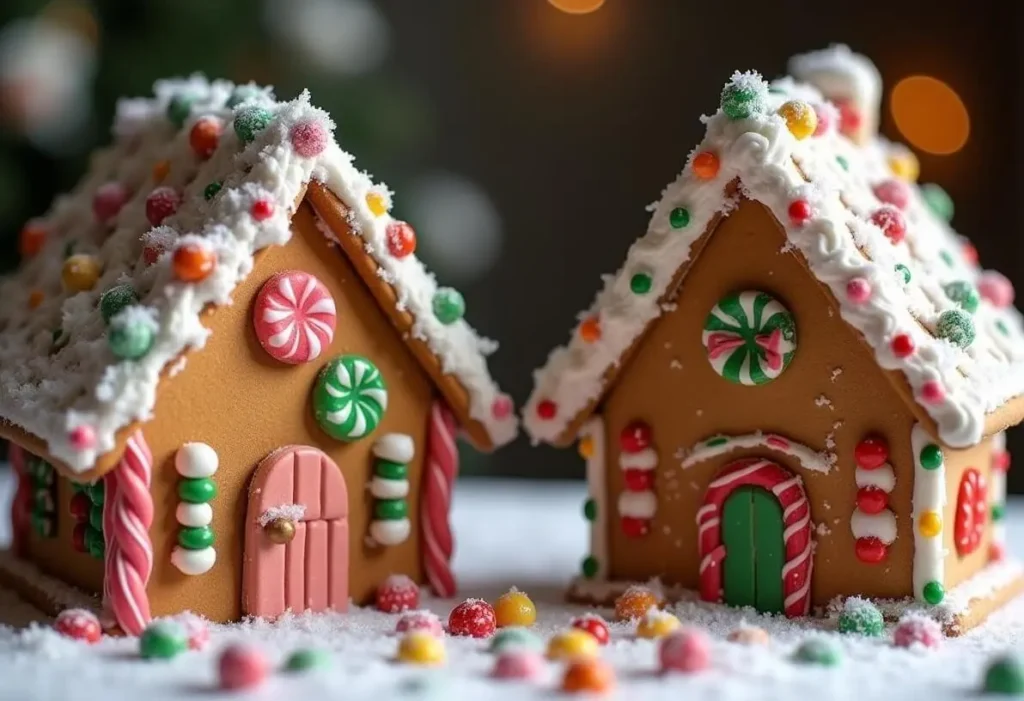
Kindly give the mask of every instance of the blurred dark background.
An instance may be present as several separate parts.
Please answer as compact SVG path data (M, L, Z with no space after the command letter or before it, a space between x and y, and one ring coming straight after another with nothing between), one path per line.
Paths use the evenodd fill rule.
M16 266L16 237L23 220L45 210L54 195L72 186L85 168L90 149L108 140L108 127L118 96L149 94L154 79L196 71L237 80L274 84L280 97L293 97L305 86L338 123L341 144L397 192L395 213L417 226L421 255L444 282L463 290L471 323L503 344L491 368L520 404L531 389L531 375L553 345L564 343L578 311L588 305L600 282L599 275L617 269L629 244L647 227L646 207L681 168L703 133L698 116L716 109L720 88L734 69L757 69L770 78L783 73L788 56L841 41L876 61L889 91L907 76L932 76L951 88L952 104L933 109L911 94L908 109L926 113L923 126L908 113L898 124L885 99L882 133L917 147L923 180L941 183L956 201L955 226L974 240L984 265L999 268L1024 290L1024 256L1021 243L1024 148L1024 11L1021 4L991 0L896 0L837 3L802 0L695 2L685 0L362 0L1 0L0 5L0 268ZM574 452L531 447L524 439L493 456L467 456L467 472L548 478L581 477L582 465ZM955 132L957 98L971 119L966 142ZM1024 492L1024 472L1010 472L1011 488ZM1024 455L1024 435L1010 434L1010 447Z

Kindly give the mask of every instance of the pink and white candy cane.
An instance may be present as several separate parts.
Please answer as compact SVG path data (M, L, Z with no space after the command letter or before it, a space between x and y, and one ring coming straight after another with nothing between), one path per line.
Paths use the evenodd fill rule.
M301 271L285 271L274 276L265 283L255 301L253 321L258 340L267 353L278 361L290 364L302 364L316 359L332 342L336 326L336 306L329 290L317 277Z
M117 467L105 477L105 505L103 519L104 533L106 540L104 590L105 605L118 625L129 635L140 635L151 619L147 588L153 565L153 547L148 533L153 521L154 507L150 490L154 458L140 430L128 439L123 456Z
M421 519L424 544L424 564L427 578L435 594L443 598L450 598L456 594L456 583L451 567L454 544L449 518L452 488L459 469L459 456L455 439L457 422L448 407L438 400L431 406L423 493L421 507Z

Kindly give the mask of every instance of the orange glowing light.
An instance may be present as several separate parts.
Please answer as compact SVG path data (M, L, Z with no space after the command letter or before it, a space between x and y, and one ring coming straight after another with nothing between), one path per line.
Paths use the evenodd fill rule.
M938 155L947 155L958 152L966 143L970 130L970 119L967 109L959 95L947 84L933 77L920 75L905 78L895 85L891 94L890 108L897 127L902 134L912 145L925 152Z
M585 14L596 11L604 4L605 0L548 0L551 5L564 12L571 14Z

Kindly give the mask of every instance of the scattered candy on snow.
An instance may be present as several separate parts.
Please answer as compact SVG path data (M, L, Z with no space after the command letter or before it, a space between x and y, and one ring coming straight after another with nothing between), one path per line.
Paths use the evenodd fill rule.
M650 609L637 623L636 633L637 637L647 639L656 639L664 637L679 629L682 625L677 617L670 613L656 609Z
M701 630L693 628L683 628L662 639L659 645L658 652L660 668L664 672L676 672L693 673L701 671L710 667L711 661L710 641L706 633Z
M562 691L569 693L582 693L603 694L612 690L615 685L615 671L609 663L598 658L590 659L575 659L567 667L562 680Z
M543 656L535 650L522 648L503 650L497 657L491 676L496 679L536 681L542 678L546 670L546 666Z
M761 627L746 625L742 625L729 633L727 640L731 642L747 645L768 645L770 642L770 636L768 632Z
M171 659L189 649L189 637L184 625L172 619L163 619L155 621L148 625L139 638L139 647L141 656L145 659Z
M501 653L513 649L527 649L537 651L543 650L544 645L542 640L528 629L521 627L507 627L498 630L491 640L490 651L496 653Z
M940 646L944 637L939 623L930 617L917 614L911 614L901 618L893 630L893 643L898 647L907 648L920 646L926 648L936 648Z
M658 596L649 588L642 586L635 585L628 587L615 601L615 618L619 621L631 621L645 616L650 609L659 607L661 602Z
M412 579L405 575L391 575L378 585L376 596L376 605L378 610L387 613L397 613L416 609L419 604L419 587Z
M263 683L269 673L269 665L263 652L256 648L242 644L236 644L228 647L221 654L218 664L220 687L227 690L236 690L253 688Z
M1024 695L1024 663L1019 656L1008 654L996 658L987 666L984 677L983 690L988 693L995 693L1009 695Z
M546 651L547 658L553 661L563 661L582 658L596 657L600 651L600 646L596 638L587 632L577 628L572 628L557 633L549 640Z
M429 611L413 611L403 614L399 619L396 625L396 633L404 633L416 630L423 631L436 636L443 636L444 632L444 628L440 618L435 614Z
M877 637L882 635L884 631L884 622L882 614L876 605L865 599L858 597L849 597L844 603L844 608L838 619L838 630L842 633Z
M800 663L828 666L836 666L840 661L840 651L832 642L824 638L815 637L803 641L796 649L793 654L793 660Z
M491 636L496 630L496 618L494 609L486 601L479 599L469 599L457 605L450 613L448 627L449 634L456 636L467 636L477 638L485 638Z
M445 651L443 642L440 638L425 631L417 630L410 632L403 637L399 644L397 655L397 659L402 662L408 664L433 666L443 664L445 660Z
M607 645L610 640L610 629L606 621L600 616L596 614L586 614L571 621L571 627L585 631L593 636L601 646Z
M319 669L329 667L331 660L331 654L325 650L317 648L307 648L294 651L286 658L283 667L284 670L290 672L300 672L315 669Z
M536 607L527 594L513 588L513 589L499 597L494 605L497 627L519 626L526 627L533 625L536 620Z
M68 609L63 611L57 616L53 625L55 631L63 636L92 644L98 642L102 636L102 629L98 618L93 612L83 609Z

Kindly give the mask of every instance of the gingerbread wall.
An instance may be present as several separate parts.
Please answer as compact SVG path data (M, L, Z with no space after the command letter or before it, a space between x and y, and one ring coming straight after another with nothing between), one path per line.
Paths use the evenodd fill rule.
M64 477L56 476L55 524L56 530L53 537L42 537L33 530L29 531L28 546L28 555L43 571L53 574L86 591L96 593L102 589L103 577L103 560L93 557L86 553L75 550L72 541L75 522L70 513L70 503L73 493L72 483Z
M993 527L989 494L985 494L986 516L981 541L973 551L965 555L959 554L955 541L955 524L958 517L958 497L964 474L967 470L972 468L978 471L990 489L992 468L992 440L988 439L970 448L959 450L945 448L943 452L946 475L947 502L943 512L944 534L944 546L948 554L945 560L945 586L947 590L968 578L988 563Z
M673 307L655 324L625 368L601 409L606 425L608 505L614 511L625 481L619 466L619 434L634 419L648 422L659 458L654 487L659 503L649 534L637 540L624 536L616 513L609 516L610 578L642 580L657 576L666 582L697 589L699 564L696 515L711 477L727 463L749 454L770 457L802 477L816 527L812 597L816 606L840 594L855 593L882 598L912 595L913 534L910 514L913 485L913 463L909 438L915 420L875 362L863 340L841 320L830 294L807 272L801 259L784 248L785 234L763 206L746 201L718 226L682 283ZM735 385L719 376L709 363L702 341L703 324L711 308L726 294L746 289L766 291L781 301L796 318L797 346L791 365L775 380L760 386ZM897 482L888 500L897 517L898 534L884 562L871 566L857 560L851 522L856 496L854 449L858 442L872 434L887 438ZM810 471L778 453L755 449L740 450L681 470L681 454L713 434L745 434L757 431L774 432L817 451L830 450L839 458L828 474Z

